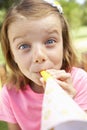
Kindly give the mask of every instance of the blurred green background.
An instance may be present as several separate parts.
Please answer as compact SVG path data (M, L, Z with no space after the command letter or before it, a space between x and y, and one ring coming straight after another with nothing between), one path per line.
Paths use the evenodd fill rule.
M77 2L77 0L60 0L59 1L63 8L65 17L66 17L69 23L70 27L71 34L72 40L73 43L76 49L78 54L78 57L81 61L81 55L83 52L87 53L87 0L78 0L80 2ZM0 0L0 30L6 13L9 7L11 7L11 6L14 2L18 2L18 0ZM7 130L7 124L6 126L5 122L0 122L0 130ZM1 46L0 48L0 64L1 64L5 63L1 49Z

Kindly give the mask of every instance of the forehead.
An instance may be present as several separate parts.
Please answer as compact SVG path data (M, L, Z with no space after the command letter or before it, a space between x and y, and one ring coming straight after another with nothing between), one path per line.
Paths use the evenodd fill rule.
M29 32L33 33L37 30L38 31L44 31L48 32L53 30L54 28L54 30L57 29L60 31L62 30L60 19L57 15L50 15L45 17L33 19L28 17L27 18L23 16L21 16L15 21L9 25L8 35L10 35L11 32L11 35L15 35L15 32L17 36L18 35L24 32L24 33L29 31Z

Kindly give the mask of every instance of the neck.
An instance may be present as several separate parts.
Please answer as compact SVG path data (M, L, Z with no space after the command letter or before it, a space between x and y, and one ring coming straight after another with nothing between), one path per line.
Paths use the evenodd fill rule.
M44 88L43 87L38 85L31 81L30 84L32 90L37 93L44 93Z

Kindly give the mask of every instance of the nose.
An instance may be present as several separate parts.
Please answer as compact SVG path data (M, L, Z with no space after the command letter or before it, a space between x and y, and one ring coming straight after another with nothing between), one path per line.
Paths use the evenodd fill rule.
M38 47L38 48L34 53L34 63L42 63L46 61L47 59L46 53L42 47Z

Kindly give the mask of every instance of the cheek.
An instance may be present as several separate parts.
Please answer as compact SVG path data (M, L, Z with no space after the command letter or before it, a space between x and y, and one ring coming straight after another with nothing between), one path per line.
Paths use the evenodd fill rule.
M20 69L25 69L23 70L28 69L30 68L30 62L29 59L28 61L26 57L24 61L24 59L21 60L21 59L16 60L16 62L18 65Z
M57 49L51 54L50 58L53 63L54 63L55 69L60 69L62 65L63 57L63 47Z
M62 65L63 54L62 56L62 54L60 55L57 54L56 56L52 58L52 60L54 63L54 65Z
M31 62L30 63L30 58L26 56L23 55L19 56L21 55L16 55L15 54L14 59L18 66L21 71L26 70L24 69L29 69Z

